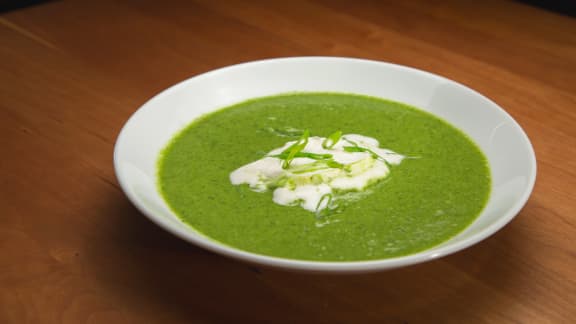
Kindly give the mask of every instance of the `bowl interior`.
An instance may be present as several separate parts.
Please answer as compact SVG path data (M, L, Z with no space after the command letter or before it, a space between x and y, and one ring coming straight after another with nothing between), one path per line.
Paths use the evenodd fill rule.
M533 187L536 171L534 152L528 138L516 122L493 102L467 87L436 75L403 66L373 61L343 58L310 57L268 60L242 64L213 71L184 81L159 94L140 108L125 125L117 141L115 149L115 165L117 176L123 189L132 202L153 221L178 236L211 250L248 261L303 270L333 271L365 271L396 267L423 261L451 253L473 244L494 233L513 218L526 201ZM247 99L295 91L326 91L362 94L394 100L412 105L443 118L469 135L485 153L489 161L492 174L492 192L486 208L474 223L463 232L439 246L411 256L377 261L355 262L322 262L298 261L262 256L223 246L200 235L179 220L166 205L156 188L156 162L159 153L175 133L201 115Z

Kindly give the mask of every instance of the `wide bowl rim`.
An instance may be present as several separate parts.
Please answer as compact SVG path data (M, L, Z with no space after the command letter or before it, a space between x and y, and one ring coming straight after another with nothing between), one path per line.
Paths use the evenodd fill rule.
M133 113L121 128L114 147L114 167L116 176L122 190L134 206L151 221L165 230L180 238L210 251L236 259L255 264L296 271L317 272L347 273L370 272L397 268L433 260L449 255L467 248L489 237L501 229L517 215L527 202L533 190L537 174L537 167L536 158L533 146L526 133L513 117L496 103L482 94L460 83L440 75L404 65L380 61L359 58L328 56L300 56L275 58L244 62L223 67L193 76L177 83L163 90L148 100ZM201 234L199 238L190 235L190 230L195 231L189 225L181 226L176 226L162 217L157 215L143 204L128 188L128 181L119 165L120 147L131 124L137 120L137 116L151 107L159 99L193 82L238 69L249 68L253 66L267 64L278 64L297 61L306 62L326 62L331 61L354 62L384 66L391 68L406 70L446 82L482 98L499 111L515 129L518 133L529 154L528 162L532 171L528 177L528 182L519 198L509 210L495 222L478 232L453 244L429 249L409 255L384 259L357 261L312 261L283 258L253 253L229 246L207 237Z

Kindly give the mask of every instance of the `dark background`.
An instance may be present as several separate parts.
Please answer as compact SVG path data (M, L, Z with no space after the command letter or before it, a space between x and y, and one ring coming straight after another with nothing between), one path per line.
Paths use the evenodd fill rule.
M520 2L552 11L565 15L569 16L576 17L576 0L517 0L517 2ZM0 12L12 10L28 6L39 4L45 2L54 1L56 0L0 0Z

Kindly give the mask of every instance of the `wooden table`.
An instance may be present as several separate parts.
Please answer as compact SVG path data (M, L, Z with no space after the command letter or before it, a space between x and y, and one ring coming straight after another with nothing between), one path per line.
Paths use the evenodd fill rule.
M497 1L283 1L149 1L55 1L0 14L0 323L266 323L574 323L576 312L576 20L515 2ZM116 183L112 163L113 143L124 122L143 102L162 89L190 76L226 65L264 58L305 55L355 56L409 65L443 75L477 89L503 106L526 130L536 149L540 172L532 197L516 219L493 237L467 250L433 262L382 273L338 276L299 274L252 267L196 248L166 233L147 220L128 202Z

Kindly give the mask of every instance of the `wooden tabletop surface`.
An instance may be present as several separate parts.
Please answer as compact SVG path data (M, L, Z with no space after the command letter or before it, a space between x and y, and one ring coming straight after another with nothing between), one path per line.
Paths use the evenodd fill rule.
M117 1L53 1L0 14L0 269L0 323L407 323L575 323L576 309L576 19L515 2L503 1L343 1L321 0L297 1ZM361 275L312 275L257 268L204 251L178 239L152 224L129 203L116 182L112 162L113 145L122 125L140 105L163 88L196 74L231 64L265 58L309 55L353 56L404 64L440 74L476 89L504 107L524 127L536 150L539 172L533 195L515 220L497 234L474 247L436 261L392 271Z

